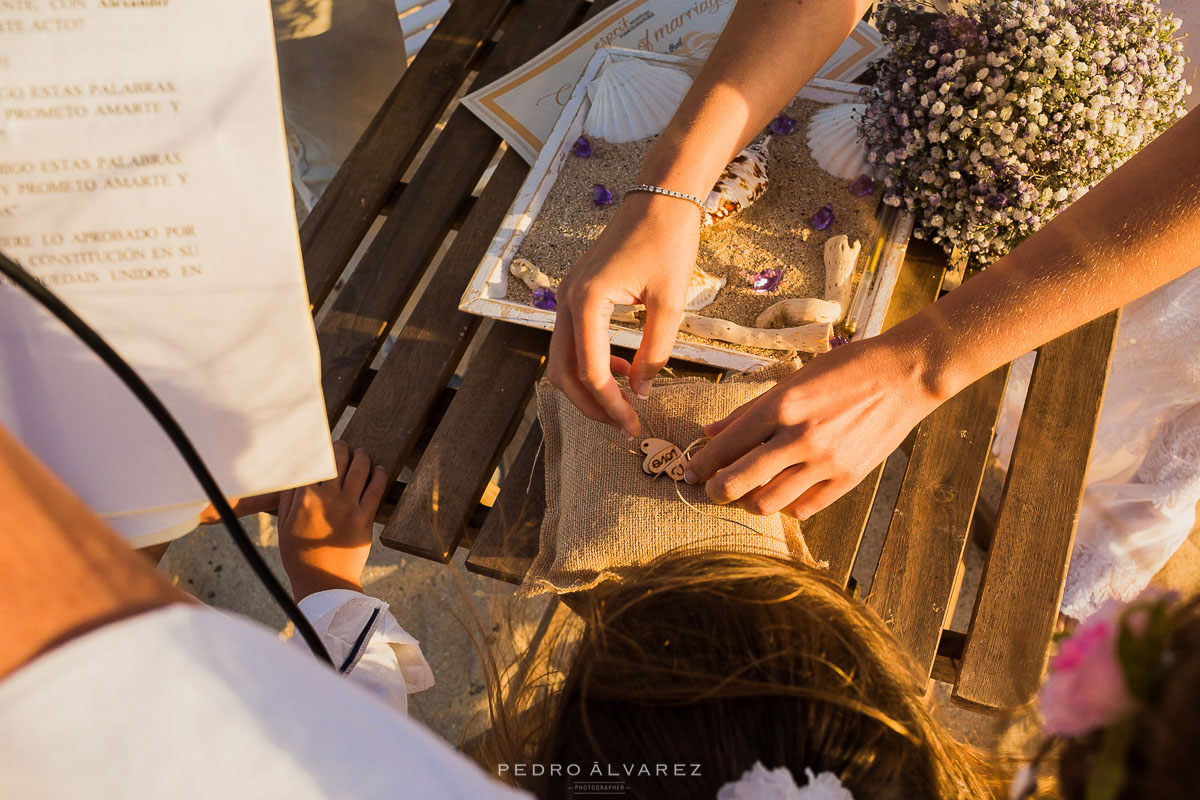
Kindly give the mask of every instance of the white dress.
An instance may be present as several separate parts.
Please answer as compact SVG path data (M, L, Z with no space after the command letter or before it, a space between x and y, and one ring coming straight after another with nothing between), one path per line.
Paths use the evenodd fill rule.
M1200 495L1200 271L1199 267L1124 308L1085 489L1078 528L1062 604L1062 613L1080 620L1109 598L1130 599L1139 593L1188 536L1194 524ZM1033 364L1032 354L1015 362L998 424L994 448L1006 468Z
M1200 498L1200 271L1199 267L1170 283L1124 307L1088 475L1062 606L1063 613L1078 620L1087 616L1109 598L1127 600L1137 595L1187 538L1196 521L1196 508ZM1032 353L1014 363L996 432L994 450L1007 469L1033 362ZM1184 71L1193 88L1188 105L1195 110L1200 103L1200 0L1159 0L1163 9L1181 18L1186 54L1190 60Z

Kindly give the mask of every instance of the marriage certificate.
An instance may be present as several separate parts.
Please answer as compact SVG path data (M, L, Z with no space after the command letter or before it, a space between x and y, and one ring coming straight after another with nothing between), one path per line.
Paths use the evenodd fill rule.
M185 428L228 496L242 496L320 481L335 475L320 385L318 356L304 280L290 185L269 2L252 0L0 0L0 251L20 263L86 320L143 376ZM0 421L98 511L140 543L206 499L168 439L122 384L59 323L12 284L0 283Z

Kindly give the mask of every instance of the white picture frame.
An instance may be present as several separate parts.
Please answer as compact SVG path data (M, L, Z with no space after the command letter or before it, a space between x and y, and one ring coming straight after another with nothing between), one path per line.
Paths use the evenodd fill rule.
M480 316L552 331L556 313L507 299L509 268L553 186L573 144L582 133L589 106L586 88L607 64L624 59L639 59L680 68L693 73L699 68L699 61L675 56L620 48L599 48L584 71L544 147L539 154L491 244L462 296L459 309ZM912 229L912 217L906 213L889 214L887 224L881 227L882 242L872 275L867 315L858 327L854 339L878 334L881 328ZM770 358L750 354L721 343L700 343L679 339L672 352L672 357L725 369L742 370L773 362ZM809 82L796 97L831 103L856 102L860 85L817 78ZM615 346L636 349L641 343L642 331L614 324L610 326L610 343ZM865 270L876 241L863 243L868 256L858 268Z

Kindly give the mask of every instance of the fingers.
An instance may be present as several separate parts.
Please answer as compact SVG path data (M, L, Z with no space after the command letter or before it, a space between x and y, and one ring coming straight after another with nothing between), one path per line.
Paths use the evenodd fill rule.
M801 521L805 520L832 504L855 486L856 482L836 481L822 481L809 488L793 502L786 506L784 510Z
M647 300L646 318L642 340L634 358L630 375L631 390L642 399L646 399L649 395L653 379L669 359L674 346L683 312L682 308L652 298Z
M741 498L739 505L752 513L763 515L775 514L787 507L811 488L818 479L815 472L807 463L786 467L767 483L751 491Z
M373 520L377 514L389 483L386 469L381 465L377 465L370 473L370 479L362 493L360 505L361 510L368 518Z
M707 494L713 502L722 504L745 498L752 493L766 486L786 471L797 466L795 455L781 443L780 437L773 437L764 443L751 447L733 463L718 470L716 474L709 478L706 485ZM779 508L794 499L816 479L812 479L806 486L796 488L795 493L785 498L779 504Z
M609 336L608 328L614 304L600 297L588 297L585 301L580 317L575 323L575 339L579 378L583 385L608 416L629 436L637 436L640 432L640 423L628 399L623 395L611 372Z
M614 375L628 378L631 372L631 366L630 362L623 358L614 355L610 357L610 369Z
M345 475L350 462L351 455L348 444L342 440L338 440L333 443L333 450L337 474L334 485L340 487Z
M618 425L583 386L579 379L575 346L573 320L565 304L559 306L552 335L546 376L585 416L594 421L615 426Z
M769 414L745 414L707 444L690 461L684 479L689 483L698 483L707 481L720 470L733 463L771 438L774 430L774 421Z
M356 502L360 499L369 479L371 471L371 458L365 449L359 448L354 451L351 462L345 472L343 483L343 489L350 498Z

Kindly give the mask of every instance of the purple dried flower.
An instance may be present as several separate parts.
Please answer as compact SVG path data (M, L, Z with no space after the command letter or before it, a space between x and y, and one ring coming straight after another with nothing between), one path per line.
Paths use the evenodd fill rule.
M864 197L873 194L875 187L875 181L871 175L864 173L857 178L849 185L848 190L851 194L860 197Z
M996 193L988 196L984 201L986 205L995 210L1002 210L1008 205L1009 200L1006 194L1002 193Z
M833 209L831 205L826 205L815 213L812 218L813 226L819 230L826 230L836 219Z
M795 127L796 120L787 115L781 113L772 120L769 125L769 130L774 134L787 136L793 133Z
M533 305L537 308L544 310L556 310L556 296L555 292L552 288L544 287L538 287L534 292Z
M829 340L829 344L831 349L844 345L849 343L849 339L839 336L832 336Z
M592 198L594 203L598 206L604 206L613 203L613 193L602 184L594 184L592 187Z
M767 293L777 291L783 275L782 270L775 268L765 268L752 276L750 282L755 292L760 293Z
M582 158L589 158L592 154L592 148L587 138L581 135L573 144L571 151L575 156Z

